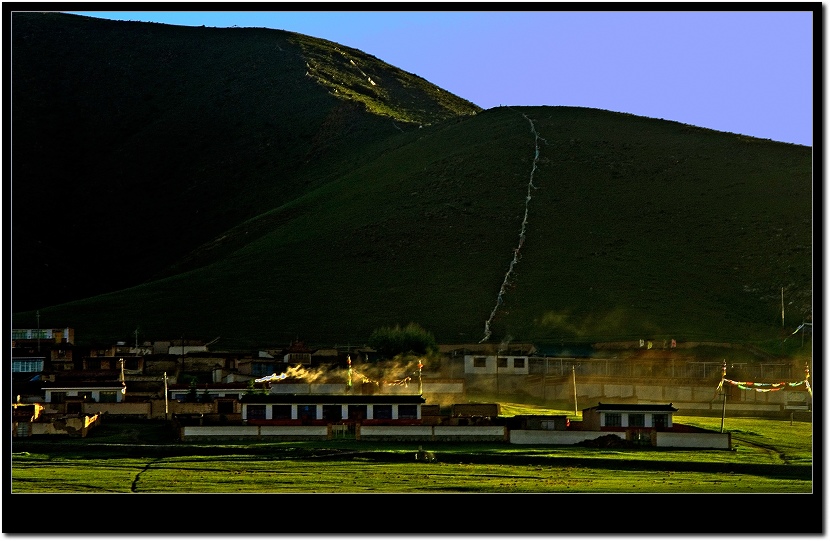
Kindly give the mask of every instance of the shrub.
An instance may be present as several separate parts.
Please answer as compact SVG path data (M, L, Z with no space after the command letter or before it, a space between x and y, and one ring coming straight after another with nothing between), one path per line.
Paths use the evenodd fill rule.
M438 352L438 347L434 335L416 323L411 322L403 328L398 325L376 329L369 338L368 345L374 349L384 358L392 358L401 354L429 355Z

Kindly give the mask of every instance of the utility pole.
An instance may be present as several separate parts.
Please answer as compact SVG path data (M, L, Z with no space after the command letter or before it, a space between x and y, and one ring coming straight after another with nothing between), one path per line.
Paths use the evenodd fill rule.
M500 395L499 380L499 357L498 350L496 351L495 360L495 365L496 383L497 397L501 396Z
M574 398L574 415L576 416L578 411L577 396L577 391L575 375L575 365L572 365L573 386Z
M802 333L801 332L802 337L802 341L801 344L803 348L804 342L804 337L805 327L808 326L812 327L812 323L809 323L805 321L803 321L801 329Z
M165 370L164 375L164 388L165 410L165 420L168 420L168 383L167 374Z
M782 285L781 292L781 310L782 328L782 332L785 326L784 323L784 289ZM781 352L783 356L784 352L784 342L787 338L782 336L785 333L782 333Z
M781 291L781 312L782 324L782 328L784 328L784 289L782 286Z

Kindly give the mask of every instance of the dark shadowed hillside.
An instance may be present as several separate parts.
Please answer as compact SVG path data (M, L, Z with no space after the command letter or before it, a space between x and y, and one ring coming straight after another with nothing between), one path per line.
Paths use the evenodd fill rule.
M139 325L147 338L221 338L218 346L230 348L285 343L296 336L312 343L362 343L380 326L418 322L443 342L615 342L640 338L743 343L779 352L783 336L812 316L812 149L603 110L566 107L501 107L485 111L364 53L331 42L276 30L183 28L152 24L100 21L62 15L16 14L13 18L13 289L16 327L32 327L37 308L44 326L74 326L78 340L124 339ZM785 326L781 321L781 287L786 301Z
M364 53L330 42L279 30L192 28L167 25L110 21L55 13L16 13L12 15L14 218L15 310L34 308L118 289L150 279L180 257L235 224L290 201L377 154L376 143L402 130L481 110L476 106Z

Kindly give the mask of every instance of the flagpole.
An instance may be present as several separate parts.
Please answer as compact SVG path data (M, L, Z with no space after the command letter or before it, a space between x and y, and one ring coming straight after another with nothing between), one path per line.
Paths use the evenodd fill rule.
M124 359L122 358L120 359L121 365L121 372L120 377L122 385L121 393L124 395L126 394L126 385L124 371Z
M419 394L423 394L422 375L422 369L423 365L420 358L419 358L418 362L419 388Z
M725 414L725 410L726 396L725 389L723 386L726 374L726 362L724 358L722 369L721 391L723 399L722 414L722 419L720 432L723 433L724 429Z

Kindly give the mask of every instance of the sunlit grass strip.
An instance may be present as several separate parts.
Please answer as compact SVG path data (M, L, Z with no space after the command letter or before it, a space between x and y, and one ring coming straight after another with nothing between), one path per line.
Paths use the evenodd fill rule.
M123 468L111 461L96 468L81 464L44 469L36 467L24 460L14 467L14 492L120 492L159 493L263 493L289 492L312 493L373 492L399 493L428 492L531 493L569 492L604 493L632 492L637 493L720 493L727 492L810 493L813 485L809 480L783 480L750 475L663 471L640 471L566 467L428 463L371 463L364 461L277 461L266 459L237 461L230 458L181 457L157 462L143 469L135 466ZM140 472L139 481L132 482Z
M13 459L12 492L18 493L113 492L130 492L133 482L145 469L150 459L117 459L103 460L99 458L86 459L82 458L65 459L58 457L34 456L23 456L15 455Z

